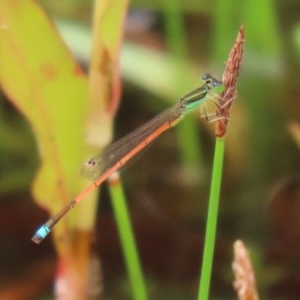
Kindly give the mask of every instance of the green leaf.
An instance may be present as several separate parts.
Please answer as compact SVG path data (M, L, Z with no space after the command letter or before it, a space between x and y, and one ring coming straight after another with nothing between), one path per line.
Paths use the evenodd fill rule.
M53 212L59 208L80 190L78 167L82 164L84 154L83 133L88 88L87 79L85 75L61 40L54 27L45 14L35 2L22 0L17 1L3 0L0 3L0 82L3 89L14 104L24 115L30 123L36 137L41 157L41 165L34 183L33 192L36 200L45 207Z

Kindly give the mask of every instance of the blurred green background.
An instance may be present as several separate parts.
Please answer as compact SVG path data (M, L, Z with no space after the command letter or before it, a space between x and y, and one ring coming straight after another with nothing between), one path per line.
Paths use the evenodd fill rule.
M197 85L203 72L211 72L221 78L224 65L241 24L245 26L246 38L244 59L238 82L238 97L233 106L226 144L226 157L211 295L211 299L236 299L232 286L233 276L231 269L232 243L237 239L242 239L250 249L261 299L300 299L299 247L300 243L300 177L299 173L300 159L299 147L300 133L297 122L300 117L299 95L300 91L299 66L300 54L300 1L221 0L217 1L131 1L126 23L121 61L123 92L121 102L115 122L115 138L120 137L141 125L155 115L177 101L179 97ZM200 120L195 113L176 129L164 134L139 161L122 173L141 259L151 299L196 299L214 143L213 125ZM55 269L55 254L49 238L39 247L31 243L30 238L36 227L47 218L47 213L38 208L30 195L30 186L39 163L38 149L28 124L2 93L0 101L0 295L11 290L23 291L13 299L51 299L53 278ZM103 299L130 299L130 290L108 195L105 186L101 191L95 237L95 256L100 257L103 273ZM55 22L64 39L80 63L87 69L90 52L92 1L44 1L40 3ZM74 176L80 176L79 170Z

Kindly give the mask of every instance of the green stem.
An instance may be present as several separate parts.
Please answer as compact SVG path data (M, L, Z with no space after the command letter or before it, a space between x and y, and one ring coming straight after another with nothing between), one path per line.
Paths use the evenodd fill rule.
M221 185L223 162L224 154L225 142L224 138L216 138L216 141L214 157L212 177L210 195L208 211L208 215L206 228L204 249L200 279L200 284L199 289L198 300L207 300L209 296L210 283L214 251L217 226L218 209L219 205L219 200Z
M114 211L116 221L124 255L126 265L129 275L134 297L134 299L139 300L148 300L147 292L142 270L135 241L131 223L130 220L124 192L123 187L121 183L117 174L115 174L109 178L109 188L110 194L112 198L112 204Z

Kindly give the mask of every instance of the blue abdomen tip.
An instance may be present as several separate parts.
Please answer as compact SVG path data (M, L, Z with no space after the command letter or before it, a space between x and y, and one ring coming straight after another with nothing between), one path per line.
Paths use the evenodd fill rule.
M49 227L45 225L44 225L38 229L35 234L32 238L32 241L36 243L36 244L40 244L41 242L50 232L51 231Z
M40 236L40 238L44 238L48 235L50 231L49 227L48 227L44 225L43 226L39 228L36 232L36 235Z

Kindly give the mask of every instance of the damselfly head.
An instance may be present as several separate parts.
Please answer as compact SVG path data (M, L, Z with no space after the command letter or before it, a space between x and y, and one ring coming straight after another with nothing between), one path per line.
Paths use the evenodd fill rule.
M204 81L206 85L209 90L214 89L218 93L223 91L223 83L215 78L209 73L204 73L202 76L202 81Z

